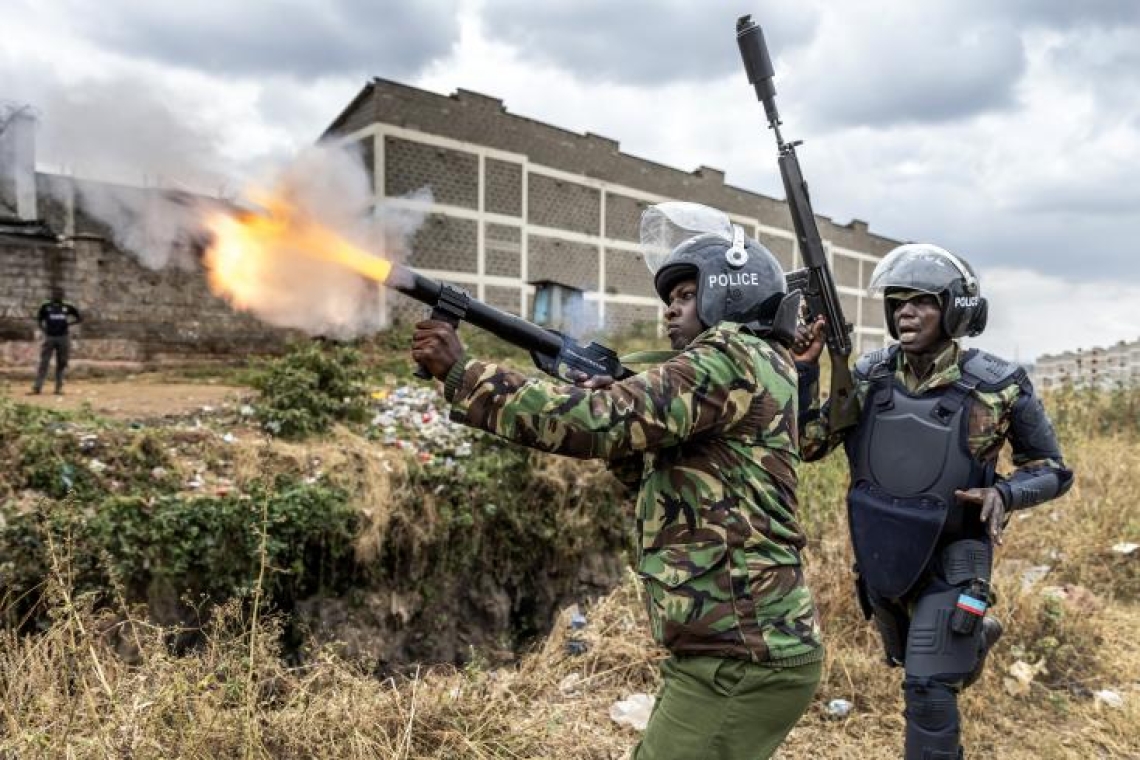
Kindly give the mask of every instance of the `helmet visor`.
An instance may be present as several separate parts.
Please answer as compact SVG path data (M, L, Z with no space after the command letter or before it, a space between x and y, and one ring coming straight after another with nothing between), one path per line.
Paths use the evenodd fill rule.
M889 289L897 288L937 295L945 290L956 280L963 280L969 283L975 282L972 272L963 263L948 252L933 246L919 245L909 245L897 248L881 260L874 270L868 288L870 295L883 295Z
M733 237L733 228L728 216L719 210L696 203L677 201L670 201L648 207L641 216L640 229L640 246L645 262L651 273L656 274L671 252L683 243L698 235L712 233L731 241Z

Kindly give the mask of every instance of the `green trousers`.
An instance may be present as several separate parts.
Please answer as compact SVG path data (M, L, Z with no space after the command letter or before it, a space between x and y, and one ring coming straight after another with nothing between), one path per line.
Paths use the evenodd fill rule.
M817 662L786 668L773 668L733 659L698 656L675 657L666 660L661 667L663 683L643 738L632 754L631 760L762 760L770 757L793 727L808 706L821 678L822 662Z

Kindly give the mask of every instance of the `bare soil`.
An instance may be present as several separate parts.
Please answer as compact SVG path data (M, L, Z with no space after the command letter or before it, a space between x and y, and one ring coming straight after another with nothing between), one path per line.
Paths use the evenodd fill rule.
M198 383L165 382L159 378L129 377L113 379L79 379L66 381L63 395L53 395L50 379L42 395L29 395L30 388L27 382L8 380L0 382L0 394L11 396L24 403L61 410L78 410L87 402L97 414L120 419L148 419L181 415L200 410L203 406L217 408L225 404L238 404L255 393L248 388L208 382Z

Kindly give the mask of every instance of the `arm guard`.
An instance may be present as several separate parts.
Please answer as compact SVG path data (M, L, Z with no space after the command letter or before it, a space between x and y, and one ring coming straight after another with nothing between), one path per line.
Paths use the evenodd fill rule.
M795 365L797 372L797 385L799 412L798 423L801 430L810 422L814 421L820 417L820 410L816 408L818 397L818 385L820 374L819 365L796 361Z
M1020 470L1014 473L1009 480L999 483L995 486L1002 495L1008 509L1015 510L1031 507L1057 497L1067 490L1072 478L1071 471L1063 468L1057 470L1042 467L1031 470Z
M1073 474L1064 464L1054 430L1039 398L1034 395L1027 381L1022 382L1022 393L1013 406L1010 433L1015 462L1031 463L1014 472L1009 479L995 486L1002 495L1008 509L1015 510L1034 506L1064 494L1071 485Z

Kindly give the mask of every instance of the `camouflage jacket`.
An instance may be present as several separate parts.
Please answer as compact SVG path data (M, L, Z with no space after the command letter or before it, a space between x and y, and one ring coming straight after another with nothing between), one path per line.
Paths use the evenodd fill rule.
M971 395L968 425L968 449L976 461L995 465L1001 448L1009 441L1015 471L995 484L1001 491L1002 483L1050 470L1056 473L1063 493L1071 483L1072 473L1066 468L1056 447L1052 427L1028 379L1023 375L1019 375L999 388L987 390L975 388ZM854 373L857 400L863 405L872 383L862 369L876 360L886 360L895 382L913 396L941 393L962 377L961 367L964 355L957 342L953 341L935 360L925 377L919 378L901 350L889 349L860 358ZM800 364L800 403L801 455L805 461L818 461L845 440L844 432L831 432L828 424L827 403L819 404L818 368ZM1044 432L1053 443L1054 456L1041 456L1042 447L1035 448L1025 435L1018 432L1032 430L1038 437Z
M823 656L813 600L804 582L800 553L806 542L796 516L798 450L796 377L790 354L730 323L722 323L699 336L687 349L665 363L603 389L589 390L533 379L496 365L464 359L453 368L446 385L454 419L532 448L576 457L629 461L631 454L644 454L637 503L637 568L647 590L647 605L654 639L674 653L721 656L785 665L816 661Z

